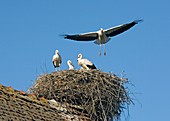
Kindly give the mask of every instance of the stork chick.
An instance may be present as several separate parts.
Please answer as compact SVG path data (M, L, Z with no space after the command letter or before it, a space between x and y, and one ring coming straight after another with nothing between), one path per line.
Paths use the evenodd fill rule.
M70 60L68 60L67 63L69 67L69 70L74 70L74 66Z

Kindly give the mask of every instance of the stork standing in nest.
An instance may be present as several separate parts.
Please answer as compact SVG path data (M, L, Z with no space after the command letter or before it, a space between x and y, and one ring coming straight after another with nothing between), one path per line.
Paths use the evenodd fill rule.
M101 47L104 43L104 55L106 55L105 43L110 42L108 41L112 38L108 38L111 37L115 36L126 31L135 25L142 21L143 20L136 20L129 23L125 24L123 24L118 26L112 27L108 29L104 30L102 27L99 31L93 32L84 33L80 34L76 34L72 35L66 34L64 36L65 39L69 39L79 41L91 41L95 40L95 42L93 43L100 45L100 50L99 55L101 55Z
M61 69L59 68L62 62L62 59L60 55L58 49L57 51L56 49L55 54L52 59L53 64L56 71L56 69L57 67L59 71Z
M68 59L67 63L69 67L69 70L74 70L74 66L72 62L69 60Z
M87 59L82 59L82 54L80 54L82 53L78 54L78 60L77 58L78 64L78 65L82 67L82 68L87 70L92 69L96 69L95 65L90 61Z

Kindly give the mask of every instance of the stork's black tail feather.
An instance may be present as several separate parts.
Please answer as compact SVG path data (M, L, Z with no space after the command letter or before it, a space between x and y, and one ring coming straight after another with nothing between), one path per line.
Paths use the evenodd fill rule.
M85 65L90 69L97 69L94 64L92 65Z

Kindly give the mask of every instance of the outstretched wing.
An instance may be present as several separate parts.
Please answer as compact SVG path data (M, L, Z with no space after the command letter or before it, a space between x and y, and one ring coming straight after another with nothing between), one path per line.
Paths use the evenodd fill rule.
M70 35L67 34L63 36L65 37L63 38L68 39L79 41L92 41L98 38L98 36L97 32L90 32L86 33L80 34Z
M130 23L125 24L110 28L106 30L104 30L105 33L107 37L110 37L115 36L126 31L135 25L144 20L136 20Z

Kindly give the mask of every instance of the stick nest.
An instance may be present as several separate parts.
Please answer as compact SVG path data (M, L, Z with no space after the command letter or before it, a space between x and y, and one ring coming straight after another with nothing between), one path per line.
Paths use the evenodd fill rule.
M124 86L127 81L126 82L125 79L117 77L116 75L109 73L105 73L98 70L66 70L64 71L53 72L50 74L45 74L40 76L36 81L34 86L33 86L29 89L30 93L34 93L37 97L44 97L47 99L54 99L58 102L63 104L67 104L74 105L77 107L76 113L79 113L80 115L85 113L89 116L91 120L101 121L105 121L119 118L121 113L128 105L132 103L132 101L128 93L128 88Z

